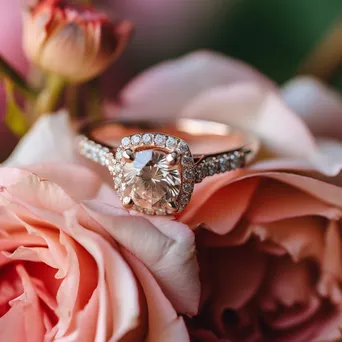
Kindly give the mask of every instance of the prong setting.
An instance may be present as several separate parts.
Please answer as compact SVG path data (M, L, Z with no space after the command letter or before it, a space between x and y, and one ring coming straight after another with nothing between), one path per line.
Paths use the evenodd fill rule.
M167 211L168 211L172 213L176 213L178 210L178 206L176 202L172 201L168 203L167 207Z
M127 197L127 196L122 199L123 206L127 209L129 209L133 207L134 203L133 199L129 197Z
M124 160L125 161L130 163L134 161L135 157L134 153L131 149L127 149L122 153L122 157Z
M167 155L166 159L168 164L170 165L174 165L178 163L179 159L179 154L175 151Z

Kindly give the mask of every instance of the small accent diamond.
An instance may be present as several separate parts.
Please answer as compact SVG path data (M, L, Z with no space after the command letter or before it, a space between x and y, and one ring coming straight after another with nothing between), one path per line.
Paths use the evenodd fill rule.
M108 168L109 167L116 163L116 159L115 161L113 154L112 153L108 153L107 156L107 158L105 164Z
M220 159L220 172L225 172L229 170L229 162L227 158L223 157L221 158Z
M183 186L183 191L187 193L191 193L192 192L194 187L192 183L184 183Z
M165 143L166 137L163 135L158 134L158 135L155 136L155 143L158 145L164 145Z
M189 151L189 149L187 145L184 141L181 141L179 145L179 150L183 153L185 153Z
M116 158L117 160L121 160L123 151L119 150L117 150L116 154Z
M140 143L140 139L141 139L140 135L135 135L133 136L132 136L131 140L132 144L136 145Z
M181 201L182 204L188 204L190 200L190 196L186 195L184 196L182 196Z
M150 209L144 209L144 213L150 215L154 215L154 213L155 215L154 210Z
M234 170L243 167L244 161L244 156L238 152L235 152L230 158L230 162L231 168Z
M152 135L150 134L144 134L142 139L144 144L150 144L152 141Z
M175 139L173 137L169 137L166 142L166 146L169 148L173 148L175 147L177 143Z
M209 174L208 166L205 164L203 164L202 171L202 179L208 176Z
M203 179L202 172L203 174L202 170L203 166L202 165L198 165L196 168L196 183L200 183Z
M194 169L185 169L183 173L184 178L188 180L192 180L195 176L195 172Z
M124 137L122 140L122 145L124 146L128 146L130 143L130 138L128 137Z
M114 180L114 183L117 188L120 184L121 182L121 179L118 177L117 176Z
M212 159L214 160L212 160L208 163L208 167L209 175L212 176L218 171L218 163L217 165L216 160Z
M166 211L163 209L157 209L156 211L155 209L155 214L157 215L161 215L159 216L164 215L166 214Z
M193 158L188 156L183 156L182 159L182 164L185 165L192 165L193 163Z
M121 165L120 164L116 164L114 168L114 169L116 173L120 173L121 171Z

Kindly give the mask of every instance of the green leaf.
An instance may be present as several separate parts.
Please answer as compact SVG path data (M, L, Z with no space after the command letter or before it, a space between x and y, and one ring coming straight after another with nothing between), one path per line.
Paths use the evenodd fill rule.
M24 113L21 109L16 102L14 95L14 83L10 80L8 78L4 78L4 85L6 96L6 105L5 122L7 126L13 133L19 137L22 137L26 133L29 128L29 124L27 119Z
M18 91L26 98L30 100L35 100L38 95L38 90L34 89L17 70L6 61L3 56L0 55L0 78L3 79L10 79L13 83Z

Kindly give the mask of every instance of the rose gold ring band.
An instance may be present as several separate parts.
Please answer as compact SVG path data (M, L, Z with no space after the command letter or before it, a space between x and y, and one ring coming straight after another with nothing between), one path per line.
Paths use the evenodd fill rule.
M210 121L183 118L170 122L132 121L115 120L96 122L85 125L81 128L78 143L79 152L84 156L108 168L114 179L114 185L125 207L134 209L150 214L164 215L183 211L190 200L193 189L195 183L199 183L206 177L242 168L256 156L259 148L259 140L252 135L239 130L233 129L228 125Z
M202 173L204 177L199 176L197 182L202 180L206 176L228 171L243 167L254 159L259 149L259 140L253 135L243 131L235 129L228 125L212 121L182 118L172 122L161 122L155 123L151 121L111 120L94 122L84 125L80 130L81 137L83 137L89 141L89 146L93 151L88 150L82 153L97 162L103 164L95 154L101 147L115 154L123 139L128 136L142 136L147 133L153 134L155 136L160 133L170 135L181 138L188 143L197 169L204 168ZM199 151L195 144L199 142L203 149Z

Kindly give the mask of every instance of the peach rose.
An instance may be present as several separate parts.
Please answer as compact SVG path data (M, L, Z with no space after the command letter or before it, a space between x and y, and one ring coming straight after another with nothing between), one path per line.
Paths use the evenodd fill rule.
M197 187L189 207L180 218L196 230L203 292L199 316L187 321L194 337L204 341L238 341L251 340L294 341L329 340L339 336L341 297L340 243L338 225L341 221L342 189L298 174L334 176L340 172L342 164L342 146L340 142L317 140L299 116L285 104L278 89L262 75L241 63L216 54L202 52L163 64L145 72L126 87L121 94L122 116L133 115L156 118L175 115L217 120L254 133L262 141L262 150L256 162L248 169L209 178ZM42 158L52 160L76 160L70 148L73 138L64 113L53 117L44 117L23 140L9 161L9 165L27 165ZM294 170L297 174L270 172L272 170ZM65 133L63 141L59 138L61 131Z
M252 132L258 136L262 143L262 150L257 160L249 169L209 178L197 187L188 208L180 219L196 229L202 285L202 297L199 315L188 323L195 340L206 341L329 341L340 336L340 326L342 322L342 267L340 262L342 242L339 231L342 210L342 189L314 179L294 174L270 172L270 170L292 170L307 174L317 171L328 176L335 176L340 172L342 164L342 142L316 139L302 120L285 103L276 87L261 75L240 63L221 56L208 53L197 53L176 61L167 62L144 73L126 87L122 93L123 116L137 113L141 116L169 116L172 112L182 116L216 120ZM287 94L284 99L296 110L296 105ZM322 104L321 115L326 114ZM330 129L328 136L335 136Z
M314 179L289 173L269 172L244 172L240 171L210 179L198 186L185 213L180 219L196 229L202 285L202 296L199 315L188 323L198 341L295 341L332 341L341 336L342 314L342 237L340 231L342 227L342 188L337 187Z
M98 177L86 169L78 166L46 166L30 167L39 177L31 172L18 169L0 168L0 223L1 227L0 336L1 341L21 342L58 341L135 341L189 341L188 333L182 317L177 314L194 315L197 311L199 296L198 266L196 259L193 233L184 224L164 218L151 218L131 215L125 211L105 203L115 203L116 199L111 189L102 183Z

